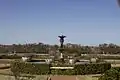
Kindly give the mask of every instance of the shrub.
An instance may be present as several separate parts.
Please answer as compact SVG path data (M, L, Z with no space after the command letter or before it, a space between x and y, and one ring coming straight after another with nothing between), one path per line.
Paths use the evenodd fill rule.
M99 59L107 59L114 60L112 59L119 60L120 58L120 56L98 56Z
M74 69L51 69L51 74L54 75L74 75L75 73Z
M40 75L49 74L50 68L49 64L40 64L30 63L24 62L14 61L16 62L12 62L11 67L11 71L14 73L18 73L22 74L20 73L33 74L39 74Z
M78 64L74 66L74 69L76 73L74 74L78 75L91 74L98 74L103 73L107 70L111 68L111 64L107 63L93 63L89 64Z
M111 68L111 69L106 71L99 79L100 80L119 80L120 79L119 75L120 77L120 68Z
M21 57L16 55L2 55L1 54L0 59L21 59Z
M83 74L81 75L86 74L98 74L103 73L107 70L111 68L111 64L107 63L98 63L84 64L68 65L56 65L58 67L74 67L74 69L50 69L50 67L55 67L55 65L46 64L35 64L26 62L14 61L16 62L12 62L11 67L11 71L15 74L22 74L20 73L33 74L44 75L48 74L57 75L79 75Z

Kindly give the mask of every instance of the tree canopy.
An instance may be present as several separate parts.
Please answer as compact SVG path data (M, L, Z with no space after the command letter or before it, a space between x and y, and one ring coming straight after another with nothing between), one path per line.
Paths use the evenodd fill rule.
M64 51L67 53L78 53L82 54L80 53L85 54L104 54L102 53L107 54L119 54L120 52L120 46L112 43L108 44L104 43L105 44L100 44L97 46L83 46L79 44L75 44L67 43L69 44L65 44L64 47ZM8 53L12 52L13 53L14 51L18 53L48 53L52 51L53 52L54 52L58 51L59 47L59 45L52 45L41 43L32 43L34 44L30 43L32 44L18 44L6 45L2 45L1 43L0 48L0 53Z

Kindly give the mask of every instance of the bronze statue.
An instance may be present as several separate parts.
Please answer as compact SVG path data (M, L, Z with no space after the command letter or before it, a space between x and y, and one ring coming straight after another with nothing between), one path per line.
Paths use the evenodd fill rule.
M120 8L120 0L117 0L117 3Z
M67 36L62 35L57 37L61 38L60 39L60 44L61 44L60 48L63 48L64 38Z

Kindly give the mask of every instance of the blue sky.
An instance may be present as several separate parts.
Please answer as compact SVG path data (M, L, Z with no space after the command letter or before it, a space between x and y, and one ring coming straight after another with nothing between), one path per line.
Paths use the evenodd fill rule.
M118 44L120 43L120 9L117 4L115 0L0 0L0 35L1 39L0 40L0 44L24 43L28 43L41 42L51 44L59 44L57 36L63 34L67 36L66 40L65 38L65 43L69 43L88 44L97 44L106 42L110 42Z

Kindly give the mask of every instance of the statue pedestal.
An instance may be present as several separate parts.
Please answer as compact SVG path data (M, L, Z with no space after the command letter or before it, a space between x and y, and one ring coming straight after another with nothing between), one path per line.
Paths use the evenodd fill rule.
M60 54L60 59L64 58L63 57L63 53Z
M60 64L64 64L65 62L64 58L60 58Z
M63 56L64 50L63 43L61 43L61 45L59 49L59 53L60 57L59 55L60 61L60 63L63 63L61 64L65 63L64 58L64 54Z
M59 48L60 55L60 59L64 58L63 54L64 50L63 48Z
M59 56L60 60L60 63L63 63L61 64L65 63L63 53L60 53L60 58Z

